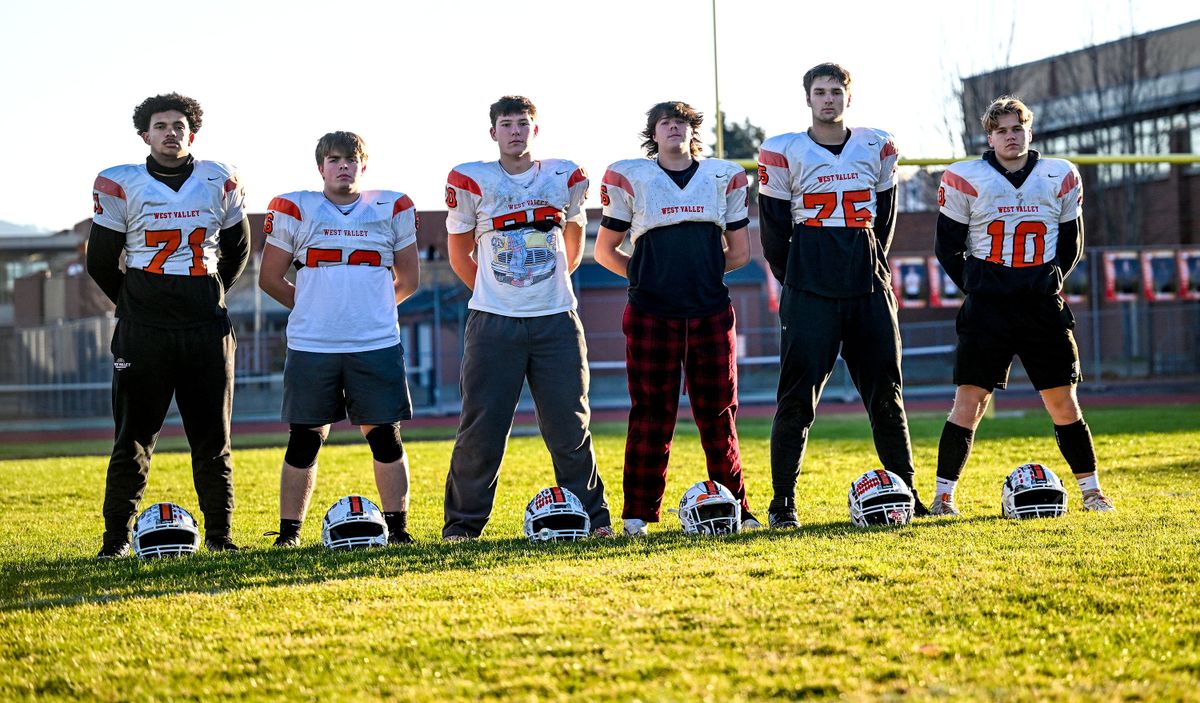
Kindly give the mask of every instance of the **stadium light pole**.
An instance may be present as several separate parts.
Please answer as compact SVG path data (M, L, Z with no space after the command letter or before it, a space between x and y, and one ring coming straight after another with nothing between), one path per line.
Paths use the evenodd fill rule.
M716 0L712 0L713 51L714 61L714 85L716 108L716 152L715 156L719 159L724 158L723 129L723 117L720 106L719 87L719 67L717 47L717 29Z

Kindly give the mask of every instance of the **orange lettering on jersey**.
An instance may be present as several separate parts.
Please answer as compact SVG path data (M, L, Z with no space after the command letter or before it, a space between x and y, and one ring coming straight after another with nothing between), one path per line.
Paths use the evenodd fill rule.
M705 207L701 205L689 205L685 206L674 206L661 208L661 214L668 215L668 214L691 213L696 213L700 214L705 212Z

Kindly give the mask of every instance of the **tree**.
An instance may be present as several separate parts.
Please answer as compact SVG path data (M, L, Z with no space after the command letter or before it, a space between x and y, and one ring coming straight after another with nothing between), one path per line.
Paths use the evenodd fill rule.
M757 158L759 148L766 135L764 130L751 122L747 116L741 124L731 123L726 119L723 126L724 152L724 159L753 159ZM710 145L715 153L716 147L715 142Z

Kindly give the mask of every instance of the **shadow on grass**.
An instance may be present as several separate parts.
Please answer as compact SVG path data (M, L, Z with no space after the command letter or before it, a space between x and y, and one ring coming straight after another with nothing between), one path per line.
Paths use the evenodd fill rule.
M771 542L804 539L836 540L892 531L892 528L860 528L841 521L806 525L785 531L764 529L720 538L688 536L678 532L657 532L640 539L619 538L570 543L533 545L522 539L487 539L449 544L440 542L336 553L316 544L294 549L248 549L235 553L216 554L205 552L186 558L144 561L131 557L108 562L81 556L46 560L27 559L9 562L0 578L0 612L29 611L197 593L223 593L253 588L315 584L363 578L395 578L439 572L478 572L498 567L533 566L549 558L560 564L584 564L616 557L654 559L666 554L718 544L728 549L763 541ZM921 519L896 534L1000 519L981 516L954 520Z

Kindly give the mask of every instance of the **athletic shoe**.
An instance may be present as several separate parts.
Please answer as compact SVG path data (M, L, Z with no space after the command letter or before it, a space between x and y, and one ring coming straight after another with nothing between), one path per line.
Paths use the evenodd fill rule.
M113 541L105 540L100 551L97 555L96 559L103 560L112 559L125 557L129 555L131 549L129 541L123 539Z
M221 536L219 537L206 537L205 542L205 547L210 551L217 552L234 551L238 551L242 548L235 544L230 536Z
M616 536L611 526L602 526L591 531L591 537L596 538L612 538Z
M768 524L773 529L799 528L800 524L795 507L794 499L790 498L776 498L772 500L768 510Z
M623 531L625 536L635 538L646 537L648 534L647 522L637 519L624 519Z
M448 543L453 543L473 541L478 538L464 534L458 533L460 534L454 534L443 536L442 541Z
M264 533L264 536L276 535L276 538L272 546L278 548L290 548L299 547L301 543L301 536L299 530L289 531L284 532L272 531Z
M763 528L763 526L759 520L749 512L745 512L740 528L743 531L758 530Z
M1083 507L1088 511L1103 512L1115 512L1115 507L1112 501L1103 495L1099 489L1093 489L1091 490L1083 491L1082 496Z
M413 544L417 541L406 531L396 531L396 532L389 533L388 545L396 545Z
M943 493L938 495L929 510L931 516L959 516L960 512L954 502L952 494L948 493Z

